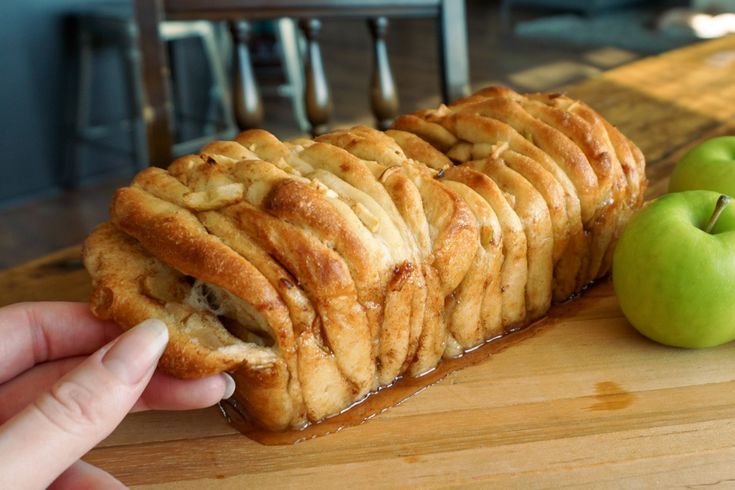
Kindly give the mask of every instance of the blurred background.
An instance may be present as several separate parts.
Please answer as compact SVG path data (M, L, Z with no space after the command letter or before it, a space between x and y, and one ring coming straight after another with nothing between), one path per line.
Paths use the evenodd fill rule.
M60 248L80 243L96 224L105 220L112 192L148 163L143 117L149 117L141 101L142 75L132 3L67 0L11 0L0 3L1 46L0 106L5 117L0 125L0 267L8 267ZM465 4L471 89L498 82L524 92L551 90L640 58L734 31L735 0L651 1L627 0L468 0ZM193 21L160 27L171 69L168 80L172 101L172 131L176 153L195 151L203 141L237 133L229 99L234 48L230 29L223 23ZM302 100L304 80L294 70L303 70L304 35L292 22L262 21L249 23L249 55L262 102L262 127L284 139L309 133ZM334 110L328 122L331 127L374 123L369 96L374 44L364 19L323 19L318 39ZM441 103L436 20L431 18L389 18L385 39L401 114Z

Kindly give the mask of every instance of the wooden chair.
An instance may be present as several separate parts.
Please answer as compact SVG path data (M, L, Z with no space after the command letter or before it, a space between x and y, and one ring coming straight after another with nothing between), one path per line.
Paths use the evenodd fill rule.
M250 32L248 21L260 19L297 18L306 39L305 82L304 98L307 117L315 134L325 131L332 111L331 99L323 67L318 39L321 24L319 18L364 18L368 20L373 38L373 74L371 84L371 106L380 126L388 125L397 112L398 104L396 91L389 65L385 43L388 17L432 17L436 19L439 33L442 96L447 102L468 94L468 63L464 0L135 0L136 16L141 46L149 162L154 165L166 165L171 161L172 153L169 114L170 98L165 80L169 65L157 25L164 20L183 20L200 19L229 21L235 42L233 95L234 111L240 128L257 127L262 119L263 109L252 69L247 45Z

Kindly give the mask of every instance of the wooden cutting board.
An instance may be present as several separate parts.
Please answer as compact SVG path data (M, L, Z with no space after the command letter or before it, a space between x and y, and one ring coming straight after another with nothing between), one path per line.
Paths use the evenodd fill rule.
M279 488L422 487L623 487L724 486L735 482L735 344L694 352L658 346L637 334L622 317L610 283L603 281L570 306L556 307L548 319L523 340L479 363L456 372L361 425L347 427L330 435L287 446L264 446L237 433L215 409L176 413L154 412L130 415L117 430L84 458L138 488L269 487ZM598 109L641 147L649 160L650 197L663 192L672 165L690 145L714 135L735 134L735 38L730 37L651 58L608 72L598 78L570 87L568 92ZM88 279L78 260L79 248L71 248L0 274L0 304L37 299L84 299L89 291Z

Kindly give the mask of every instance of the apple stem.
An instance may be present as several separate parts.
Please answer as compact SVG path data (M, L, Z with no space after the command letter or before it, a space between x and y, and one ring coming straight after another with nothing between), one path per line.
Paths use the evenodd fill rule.
M714 227L725 208L729 203L731 199L728 195L721 195L718 199L712 214L706 226L704 231L707 233L711 233L711 231Z

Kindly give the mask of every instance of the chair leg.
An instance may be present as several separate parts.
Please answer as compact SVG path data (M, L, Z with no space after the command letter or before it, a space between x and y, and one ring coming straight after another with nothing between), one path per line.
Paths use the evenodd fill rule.
M207 134L213 134L217 132L217 124L212 125L211 121L216 121L217 112L216 107L218 102L220 106L226 130L234 132L236 131L229 84L223 57L220 55L218 43L216 37L214 26L210 24L201 39L203 44L204 51L208 61L213 83L208 111L208 115Z
M309 130L310 126L309 122L306 117L306 113L304 103L304 76L302 59L299 44L299 33L293 19L289 18L282 18L277 20L276 25L278 37L282 52L284 70L289 87L289 95L291 99L295 117L300 130L305 132Z
M234 42L233 71L233 82L232 86L236 120L240 129L254 128L260 125L263 115L263 107L250 57L248 44L251 31L249 23L245 21L237 21L230 24L232 34Z
M398 96L390 66L385 39L388 27L388 20L384 17L379 17L368 21L373 43L373 63L370 94L371 107L376 118L379 129L384 130L390 127L398 112Z
M444 101L448 103L469 94L469 64L464 0L442 0L440 8L439 29L441 70L442 74L441 84Z
M308 119L311 125L311 135L318 135L327 131L329 118L333 109L331 97L324 70L318 38L322 23L316 19L302 19L299 24L307 40L307 54L305 66L305 105Z
M159 33L159 26L163 16L163 0L135 0L135 16L139 34L139 42L143 75L144 115L143 119L146 125L146 129L148 148L148 161L151 165L166 166L172 161L172 142L170 114L171 101L166 81L166 76L169 70L167 55Z

